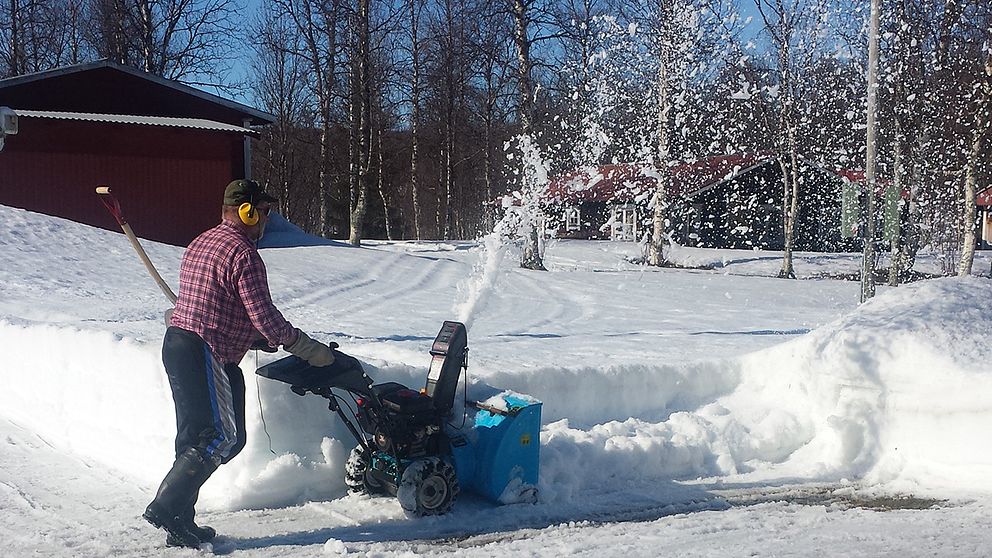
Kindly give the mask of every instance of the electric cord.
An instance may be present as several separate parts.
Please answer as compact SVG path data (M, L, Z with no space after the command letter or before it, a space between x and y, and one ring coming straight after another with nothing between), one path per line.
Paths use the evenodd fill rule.
M259 409L260 418L263 425L263 430L267 438L269 452L276 456L276 453L272 447L272 442L271 437L267 429L267 425L265 421L260 394L260 386L257 373L255 375L256 393ZM258 368L258 357L257 352L259 351L255 349L254 354L256 371Z

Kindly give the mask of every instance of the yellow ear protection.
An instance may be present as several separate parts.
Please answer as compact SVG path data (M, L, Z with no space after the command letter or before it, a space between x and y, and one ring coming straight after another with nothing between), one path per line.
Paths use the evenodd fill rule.
M259 215L254 206L254 194L252 193L249 198L249 201L241 204L238 209L238 213L242 223L248 226L253 226L257 224L260 219Z
M242 222L243 223L248 226L255 226L259 221L259 215L251 202L245 202L239 206L238 211L239 216Z

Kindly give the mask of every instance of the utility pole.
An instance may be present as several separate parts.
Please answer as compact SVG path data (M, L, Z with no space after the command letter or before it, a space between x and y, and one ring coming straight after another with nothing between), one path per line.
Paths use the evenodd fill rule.
M860 299L862 303L875 296L875 275L876 249L875 245L877 180L876 173L877 159L877 97L879 60L879 44L881 0L872 0L870 20L868 73L866 151L865 175L867 190L867 221L865 226Z

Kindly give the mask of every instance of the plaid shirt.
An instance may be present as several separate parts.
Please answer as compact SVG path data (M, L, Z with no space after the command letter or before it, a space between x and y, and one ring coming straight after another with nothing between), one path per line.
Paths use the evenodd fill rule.
M254 242L234 223L224 220L221 224L203 233L192 241L184 253L180 269L180 285L177 303L170 324L197 333L208 345L221 363L239 363L260 332L272 347L292 344L298 337L297 331L282 315L272 302L267 283L266 269Z

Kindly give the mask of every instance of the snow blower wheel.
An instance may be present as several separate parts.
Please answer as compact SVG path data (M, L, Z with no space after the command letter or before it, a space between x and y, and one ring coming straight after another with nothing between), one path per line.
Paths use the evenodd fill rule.
M397 492L397 496L403 509L414 516L441 515L447 513L453 505L459 491L459 487L454 467L448 462L437 457L430 457L414 461L405 469Z
M383 492L384 488L381 483L372 478L368 473L369 463L369 451L361 445L357 445L351 452L345 466L345 483L351 493L366 493L371 495Z

